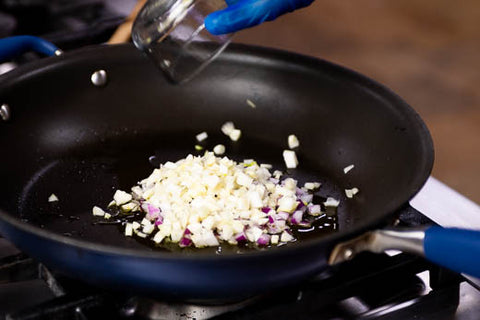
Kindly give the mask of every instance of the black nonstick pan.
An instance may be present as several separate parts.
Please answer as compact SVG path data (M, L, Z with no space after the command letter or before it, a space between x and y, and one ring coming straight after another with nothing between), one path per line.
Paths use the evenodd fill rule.
M174 299L218 299L246 297L300 281L329 267L327 261L335 244L352 239L371 229L387 226L422 186L429 175L433 162L432 142L426 127L414 110L388 89L357 73L324 61L290 53L234 44L200 75L188 83L180 86L168 83L151 62L131 45L92 47L41 60L17 69L0 78L0 104L9 105L10 120L0 122L1 167L0 232L23 250L55 270L96 285L133 294L164 296ZM323 184L318 193L322 197L332 196L341 200L335 232L319 234L282 247L241 253L205 250L168 252L125 237L119 227L114 225L94 225L91 210L94 205L106 206L117 188L127 190L141 179L149 175L155 165L195 153L195 134L208 131L207 149L218 143L226 144L228 156L236 160L254 158L285 171L282 156L288 134L295 133L302 144L297 154L301 165L287 173L301 181L319 181ZM228 119L243 131L239 142L231 142L219 129ZM91 83L91 75L100 69L105 71L107 81L102 87ZM343 189L357 187L361 191L352 199L346 199ZM50 203L47 198L53 193L58 196L59 202ZM356 166L349 174L344 174L343 168L351 164ZM257 106L254 110L247 106L246 99L254 101Z

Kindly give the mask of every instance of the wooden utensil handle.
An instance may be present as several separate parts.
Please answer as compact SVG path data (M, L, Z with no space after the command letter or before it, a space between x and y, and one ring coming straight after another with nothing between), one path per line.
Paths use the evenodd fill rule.
M119 26L115 32L111 37L107 43L110 44L114 44L123 43L129 41L131 36L131 30L136 17L143 6L147 0L139 0L133 9L128 17L126 18L124 23Z

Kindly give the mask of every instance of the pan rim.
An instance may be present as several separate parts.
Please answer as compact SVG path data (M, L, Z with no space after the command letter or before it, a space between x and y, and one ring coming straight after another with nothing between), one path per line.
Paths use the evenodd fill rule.
M222 55L232 55L243 60L254 55L263 57L267 59L288 61L289 64L302 67L315 73L315 68L308 68L308 66L317 66L348 77L352 82L367 88L374 93L381 93L381 97L387 100L406 116L414 121L417 132L423 135L421 148L424 154L417 168L418 172L411 184L412 187L409 194L405 194L399 204L386 208L382 218L387 218L391 216L411 199L422 188L430 174L433 167L434 157L433 141L426 125L415 110L400 97L390 89L365 75L340 65L321 59L283 50L240 44L231 44ZM240 255L232 253L220 255L212 254L186 254L173 252L138 250L109 245L99 244L84 240L72 238L42 229L36 226L28 224L0 209L0 219L11 226L27 233L49 240L92 252L113 255L134 257L136 258L193 261L217 259L243 259L247 257L268 257L276 255L288 255L291 251L307 250L330 243L335 243L343 239L352 237L375 227L380 224L378 217L369 218L354 226L346 232L338 232L316 239L294 243L284 246L249 252ZM136 50L132 44L121 44L119 45L101 45L85 47L65 53L61 56L48 58L22 66L0 77L6 85L10 82L33 76L37 73L54 68L58 65L71 60L84 60L101 51L119 50L127 52ZM292 60L292 56L298 58Z

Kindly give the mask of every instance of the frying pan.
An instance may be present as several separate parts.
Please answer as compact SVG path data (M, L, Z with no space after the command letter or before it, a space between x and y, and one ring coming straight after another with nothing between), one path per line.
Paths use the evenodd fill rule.
M388 89L365 76L328 62L287 52L234 44L199 76L181 87L168 83L151 62L132 46L124 45L88 47L22 66L0 78L0 103L9 119L0 123L1 166L0 233L24 251L55 270L105 288L143 295L165 296L171 299L234 299L261 293L301 281L330 267L327 260L337 244L331 263L347 259L363 249L379 250L396 245L405 251L423 252L422 240L432 244L425 253L428 257L458 270L474 274L478 269L479 238L477 233L461 230L431 229L406 235L386 230L366 232L390 225L429 176L433 162L433 146L427 128L413 109ZM236 160L253 158L285 171L282 156L288 134L295 133L302 143L297 153L301 165L288 173L301 182L321 181L320 196L340 199L336 232L309 237L282 247L242 253L201 250L168 252L152 248L131 238L124 237L119 227L114 225L94 225L90 209L95 205L106 207L116 188L126 190L151 172L154 165L194 154L195 134L208 131L207 149L219 143L226 144L228 156ZM243 131L242 138L234 143L220 133L220 126L230 119ZM100 87L91 83L91 74L100 69L105 71L107 81ZM352 199L345 198L343 189L357 187L361 191ZM46 200L52 192L58 196L60 202L50 203ZM245 104L247 98L255 102L258 108L252 109ZM345 175L343 168L352 163L356 167ZM453 263L447 257L454 253L458 254Z

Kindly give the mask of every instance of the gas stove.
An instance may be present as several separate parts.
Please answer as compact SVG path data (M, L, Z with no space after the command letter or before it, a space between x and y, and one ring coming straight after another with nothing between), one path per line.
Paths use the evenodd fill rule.
M432 264L422 258L394 251L379 255L365 253L350 261L318 275L304 283L241 301L202 304L198 303L163 301L128 295L128 288L121 292L109 292L57 273L19 251L4 239L0 239L0 317L7 319L141 319L343 319L380 319L384 320L409 319L477 319L480 309L480 292L476 279L468 278ZM423 214L413 208L406 210L399 217L397 225L415 227L432 223L440 218L430 211L437 205L445 206L452 205L463 210L458 219L449 219L456 226L464 219L476 225L480 207L431 177L423 189L412 202L413 206L422 207ZM470 221L468 215L476 216Z
M453 319L462 320L477 319L480 312L480 285L478 280L454 273L432 264L424 259L407 254L395 252L379 255L364 253L353 260L320 274L304 283L242 301L203 304L199 303L161 301L128 295L128 288L120 292L109 292L57 273L18 250L6 240L0 237L0 319L220 319L380 319L384 320L407 319ZM135 0L0 0L0 37L18 34L32 34L46 38L66 50L92 44L105 42L135 4ZM419 226L434 223L444 226L480 228L480 207L435 179L430 178L423 189L411 202L412 208L400 215L398 224L404 226ZM28 55L14 62L19 64L38 57ZM11 64L0 65L0 74L16 66Z

